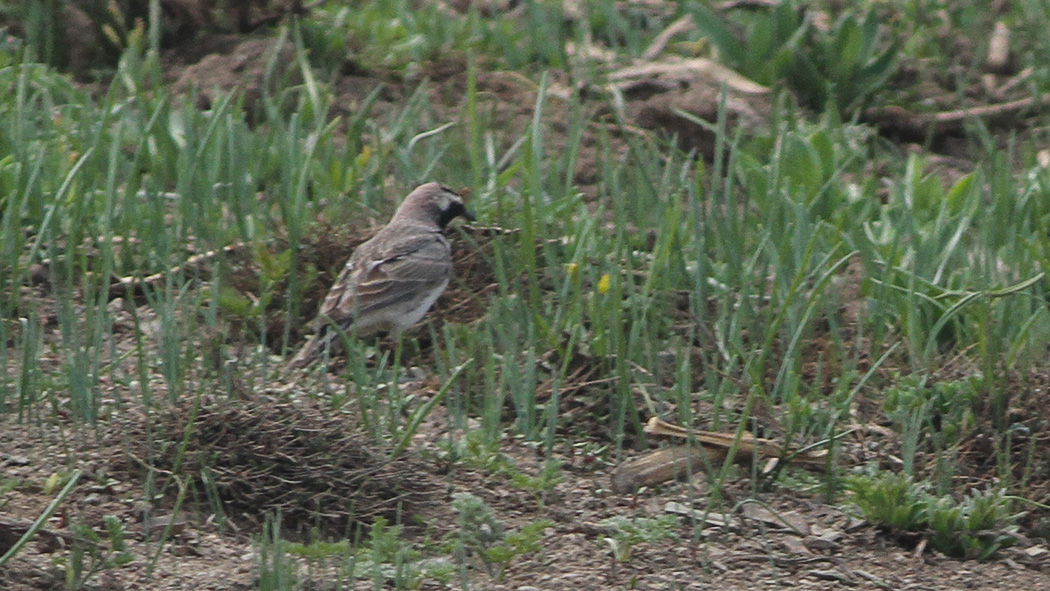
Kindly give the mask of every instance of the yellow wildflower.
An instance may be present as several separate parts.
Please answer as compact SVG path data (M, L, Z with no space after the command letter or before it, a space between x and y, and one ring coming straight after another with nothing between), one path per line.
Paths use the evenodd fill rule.
M611 280L610 275L606 273L602 275L597 284L597 292L600 294L604 294L608 292L610 288L610 284Z

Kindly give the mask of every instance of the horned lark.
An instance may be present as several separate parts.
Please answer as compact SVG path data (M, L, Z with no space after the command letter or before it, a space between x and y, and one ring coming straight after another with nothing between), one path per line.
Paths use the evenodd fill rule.
M366 336L382 331L397 334L418 322L447 287L452 269L450 245L444 234L447 224L460 215L472 221L474 217L465 207L463 198L448 187L434 182L419 186L407 196L389 223L374 236L356 249L323 302L320 312L314 323L315 333L289 363L289 367L304 367L313 361L342 330L360 336Z

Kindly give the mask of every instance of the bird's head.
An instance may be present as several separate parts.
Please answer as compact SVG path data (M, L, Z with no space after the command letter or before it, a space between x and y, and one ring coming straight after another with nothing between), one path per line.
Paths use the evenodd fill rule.
M431 182L419 186L407 196L395 215L395 219L406 219L436 225L443 230L455 217L463 217L472 221L476 218L466 208L463 196L451 189L437 182Z

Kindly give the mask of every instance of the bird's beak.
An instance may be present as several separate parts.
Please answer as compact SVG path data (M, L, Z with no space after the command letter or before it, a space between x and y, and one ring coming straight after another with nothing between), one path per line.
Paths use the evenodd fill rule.
M470 211L466 209L464 209L462 216L467 220L472 222L476 220L476 218L474 214Z

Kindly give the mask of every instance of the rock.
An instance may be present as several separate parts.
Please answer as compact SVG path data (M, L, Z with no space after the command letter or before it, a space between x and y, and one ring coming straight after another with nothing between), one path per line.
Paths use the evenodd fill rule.
M835 551L841 546L836 540L842 535L834 532L818 536L810 536L804 539L805 546L812 551L817 552L828 552Z
M801 515L795 512L791 511L780 513L776 513L762 506L755 503L747 503L742 506L740 510L741 515L747 518L760 521L770 526L780 529L789 529L800 535L807 536L811 533L811 528L807 520Z

